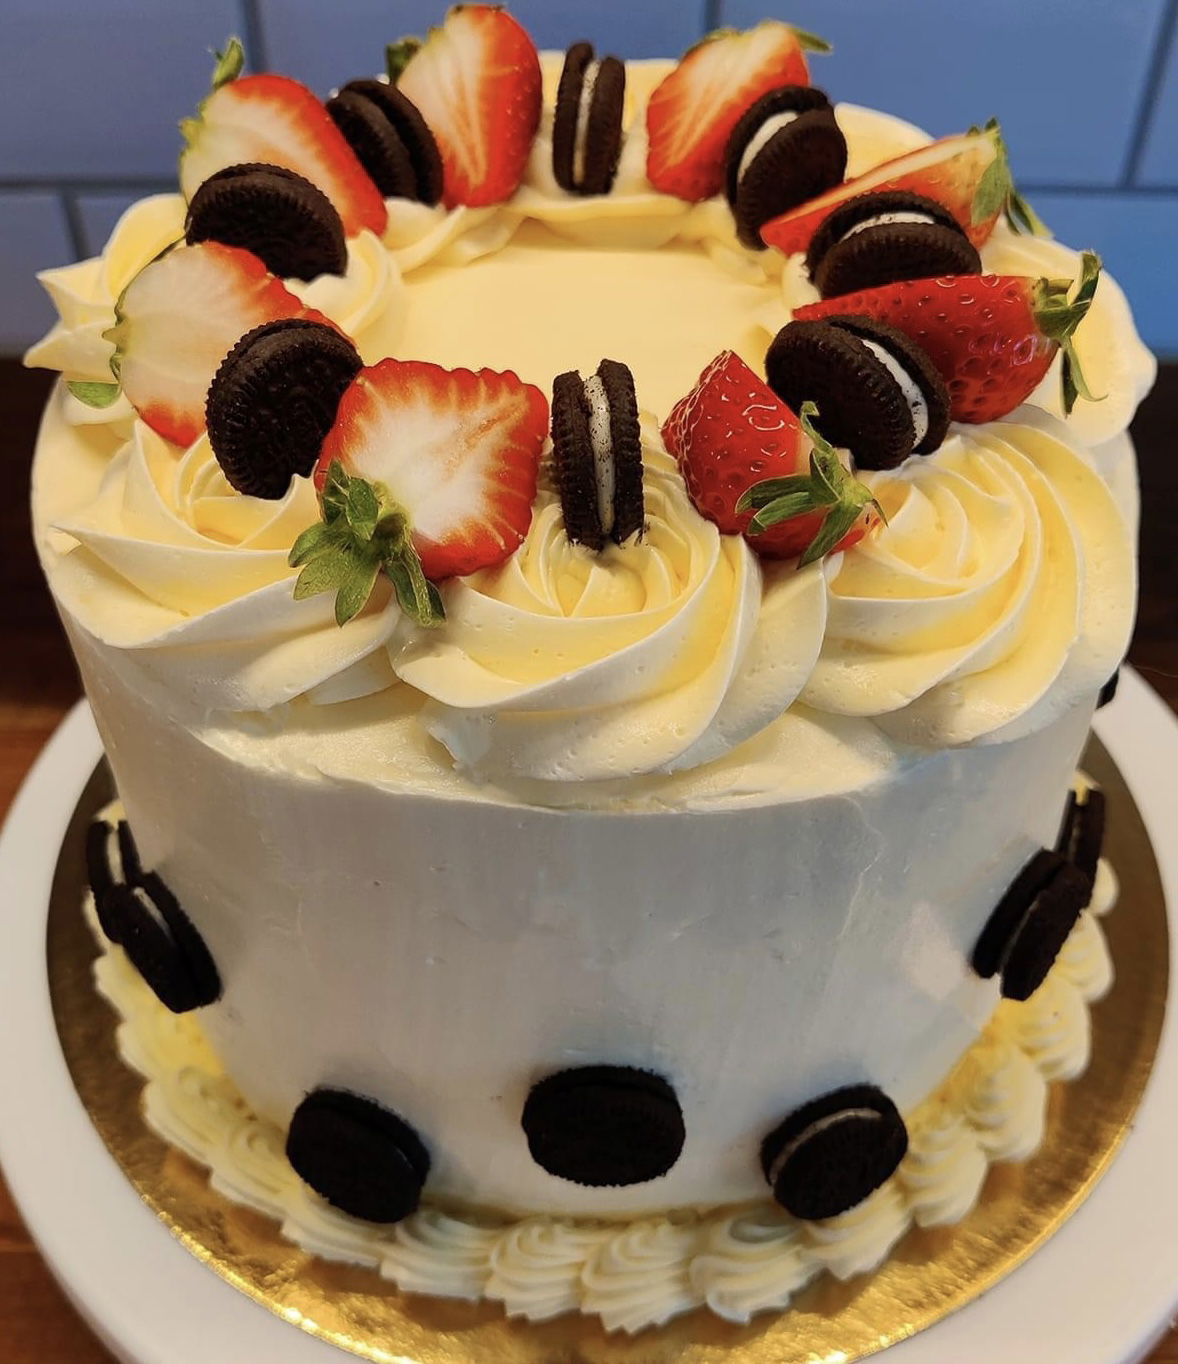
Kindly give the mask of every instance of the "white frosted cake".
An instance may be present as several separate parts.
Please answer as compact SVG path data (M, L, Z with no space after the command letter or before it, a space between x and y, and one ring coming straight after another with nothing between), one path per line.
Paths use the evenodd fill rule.
M579 1308L632 1331L703 1303L732 1318L775 1307L822 1267L849 1275L875 1265L909 1222L954 1222L975 1200L989 1160L1029 1155L1041 1136L1045 1081L1083 1068L1089 999L1110 977L1094 911L1115 895L1099 854L1100 794L1072 781L1096 703L1127 649L1135 602L1136 481L1127 425L1154 372L1122 294L1091 258L998 220L1034 221L1011 187L996 127L945 140L812 89L799 35L777 22L702 45L678 63L600 61L582 45L542 57L503 11L467 5L421 46L393 49L393 82L352 81L326 104L284 77L241 75L231 46L186 139L179 193L130 207L99 258L43 275L62 319L27 359L61 371L37 444L33 494L37 544L107 750L121 804L90 837L94 908L111 946L107 993L193 1014L191 1041L277 1141L266 1207L314 1249L373 1263L412 1291L494 1297L525 1317ZM147 1113L167 1136L217 1164L188 1130L157 1068ZM220 1188L249 1186L220 1146ZM1040 1029L1036 1064L1009 1040ZM916 326L931 290L944 318Z

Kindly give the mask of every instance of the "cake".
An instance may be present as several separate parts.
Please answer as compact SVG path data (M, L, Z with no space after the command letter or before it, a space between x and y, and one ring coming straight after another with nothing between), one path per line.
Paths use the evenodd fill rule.
M1075 772L1094 711L1124 656L1134 615L1136 482L1127 425L1154 372L1122 294L1094 258L1048 240L1012 185L997 124L938 141L890 116L830 100L809 82L808 37L777 21L714 37L675 62L599 60L587 43L544 56L502 9L461 6L426 41L390 48L390 80L351 80L324 102L285 76L243 75L238 43L219 57L211 94L184 129L181 190L132 205L98 258L42 275L61 320L26 358L61 372L38 439L32 491L37 545L113 769L120 802L93 825L88 847L101 985L125 1015L124 1049L149 1075L148 1120L316 1251L373 1264L410 1291L490 1298L533 1320L579 1309L632 1332L702 1304L734 1320L776 1309L823 1267L848 1276L877 1264L908 1225L956 1222L976 1200L989 1160L1026 1157L1041 1138L1046 1083L1084 1068L1090 1000L1111 972L1096 917L1116 898L1113 872L1100 859L1102 795ZM168 1078L184 1065L233 1085L233 1117L272 1135L267 1179L232 1161L226 1133L198 1141ZM152 1009L183 1014L182 1046L149 1066Z

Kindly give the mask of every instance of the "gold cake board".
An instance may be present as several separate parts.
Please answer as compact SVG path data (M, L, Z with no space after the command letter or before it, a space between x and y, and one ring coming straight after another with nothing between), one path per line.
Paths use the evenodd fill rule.
M49 983L57 1032L74 1085L100 1137L142 1199L187 1249L232 1285L279 1316L323 1340L382 1364L719 1364L849 1364L925 1330L993 1286L1042 1245L1088 1195L1127 1134L1150 1073L1165 1013L1169 954L1164 897L1149 837L1127 786L1106 750L1094 738L1083 763L1110 799L1106 853L1121 881L1117 908L1102 920L1117 974L1111 994L1092 1007L1093 1045L1090 1067L1077 1082L1052 1086L1044 1145L1032 1161L992 1167L977 1208L955 1228L909 1231L878 1271L843 1284L825 1275L796 1297L786 1314L759 1316L742 1328L700 1310L632 1338L607 1334L595 1320L571 1315L539 1325L508 1320L497 1306L406 1295L371 1270L315 1259L282 1238L276 1223L226 1200L209 1186L205 1170L153 1134L139 1115L142 1081L121 1063L115 1047L116 1016L94 989L91 972L97 949L80 909L85 883L83 841L88 821L113 795L108 770L100 764L79 800L59 857L49 911L47 937Z

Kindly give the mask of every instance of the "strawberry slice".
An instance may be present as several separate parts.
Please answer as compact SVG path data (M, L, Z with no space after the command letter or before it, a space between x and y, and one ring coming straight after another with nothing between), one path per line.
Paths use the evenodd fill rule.
M979 246L989 237L1000 214L1005 214L1014 229L1042 235L1047 230L1014 187L1004 140L997 121L991 120L984 128L945 138L886 162L765 224L760 232L765 243L789 254L806 251L817 228L840 203L868 192L897 189L918 193L939 203L952 212L975 246Z
M662 428L664 443L678 461L694 506L723 532L743 535L759 556L778 559L800 558L802 566L857 543L879 520L871 491L848 473L833 449L812 426L815 404L805 403L799 418L733 351L724 351L706 368L692 392L679 402ZM808 452L808 472L802 472Z
M291 553L291 566L303 567L294 592L298 599L334 589L337 619L342 626L365 606L381 570L392 580L403 610L421 625L437 624L445 614L434 582L498 564L519 548L530 526L541 452L548 434L548 403L541 391L509 372L449 370L427 362L388 360L360 371L342 398L314 475L320 494L322 521L301 534Z
M177 247L142 268L116 302L116 324L103 335L117 347L110 366L131 404L148 425L165 438L186 447L205 429L205 398L218 366L239 338L258 325L283 318L300 317L327 322L318 312L308 308L250 252L216 242Z
M647 110L648 150L647 177L658 191L696 203L720 193L724 183L724 162L728 142L740 118L759 98L781 85L808 85L810 80L805 51L829 52L828 43L777 20L766 20L748 31L717 30L692 47L651 95Z
M473 4L457 6L449 12L442 26L432 29L424 43L414 49L397 82L400 89L417 106L438 143L444 167L443 199L447 207L459 205L482 206L500 203L511 197L520 184L541 115L542 83L538 53L528 32L513 18L498 6Z
M180 185L189 201L201 183L216 172L237 164L260 163L279 166L302 175L325 193L339 213L347 236L367 228L381 235L387 223L387 208L379 191L312 90L292 79L274 74L240 75L245 56L239 40L232 38L217 59L209 95L203 100L195 117L181 121L186 146L180 157Z
M923 348L945 379L950 395L952 420L979 424L1002 417L1024 402L1044 377L1057 354L1063 353L1061 372L1064 412L1070 413L1078 396L1093 401L1074 350L1073 336L1090 307L1099 280L1101 261L1094 252L1084 252L1074 295L1069 301L1073 280L992 275L964 275L893 283L799 308L794 316L806 320L820 319L833 313L863 315L898 328Z

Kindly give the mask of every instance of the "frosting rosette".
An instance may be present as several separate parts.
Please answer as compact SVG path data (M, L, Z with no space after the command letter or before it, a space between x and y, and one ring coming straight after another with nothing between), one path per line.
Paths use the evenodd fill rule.
M894 739L928 747L1013 738L1033 731L1095 693L1120 662L1128 643L1135 603L1134 553L1128 530L1109 489L1086 458L1059 436L1062 428L1035 413L1036 425L1003 422L975 428L957 427L938 452L892 471L865 475L889 523L843 556L828 561L830 600L825 645L801 699L822 711L872 717Z
M393 659L397 675L429 697L420 719L463 769L481 778L525 778L562 782L599 780L695 767L722 755L776 719L797 696L817 658L825 622L826 591L821 572L783 570L767 578L743 539L723 535L694 511L675 466L648 422L644 428L646 530L637 538L597 555L567 541L557 495L542 487L529 535L517 553L501 567L449 583L444 591L447 620L442 630L417 633Z

